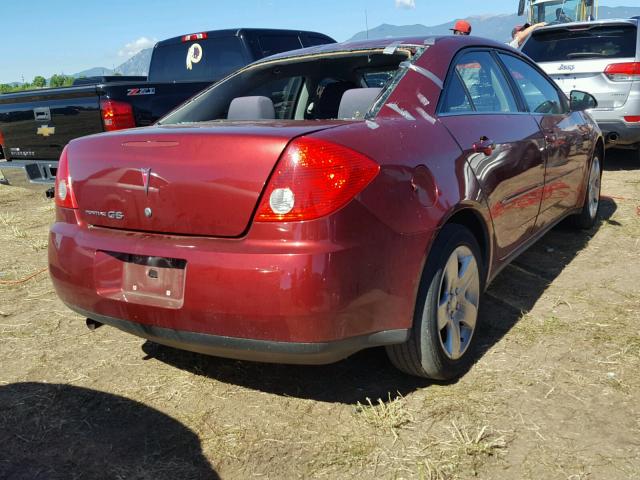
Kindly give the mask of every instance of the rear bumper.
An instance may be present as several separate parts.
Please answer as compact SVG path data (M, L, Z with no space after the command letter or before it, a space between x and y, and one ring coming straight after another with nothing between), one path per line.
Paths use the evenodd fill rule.
M613 133L617 134L618 138L615 142L608 142L608 146L629 146L640 146L640 124L638 123L631 124L623 121L624 120L598 120L596 117L596 120L603 133L604 138L608 140L609 135Z
M57 294L69 307L87 317L159 343L202 353L241 359L291 363L326 363L343 358L360 349L405 341L412 323L416 292L424 255L433 234L406 236L368 224L377 221L363 210L346 207L336 218L287 225L263 224L254 227L247 237L240 239L224 239L146 234L83 226L59 220L51 228L49 243L50 274ZM119 259L103 252L123 252L131 255L181 259L186 261L183 284L178 287L162 287L160 296L145 299L142 291L114 294L132 275L125 275ZM369 235L360 237L353 234L353 225L359 223ZM173 293L181 291L179 299L164 298L165 288ZM334 232L344 232L351 227L346 238Z
M112 326L126 332L161 344L180 349L209 355L242 360L275 363L302 364L326 364L341 360L360 350L371 347L402 343L408 339L409 330L405 329L388 330L330 342L303 343L297 342L281 342L222 336L170 329L127 321L90 312L68 305L73 311L104 324Z
M16 160L8 161L4 159L0 161L0 184L9 185L38 190L44 190L53 186L55 182L55 174L57 170L57 161L37 160Z
M640 146L640 122L629 123L624 121L624 116L634 116L640 114L640 89L635 81L625 103L622 107L610 109L596 109L589 111L598 124L602 131L605 138L612 133L618 134L618 138L615 143L608 143L608 146L620 146L625 147Z

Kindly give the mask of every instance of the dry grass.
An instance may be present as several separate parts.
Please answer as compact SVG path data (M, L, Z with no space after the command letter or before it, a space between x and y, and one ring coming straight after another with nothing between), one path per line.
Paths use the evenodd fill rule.
M215 471L225 478L372 478L442 480L491 479L640 479L640 411L636 405L640 394L640 290L640 268L640 222L635 203L620 201L602 227L583 236L562 230L549 235L496 279L485 312L482 357L462 379L450 384L431 384L407 379L373 354L325 367L290 367L236 362L165 350L154 353L139 339L107 327L89 333L80 317L69 312L56 298L46 273L23 284L0 287L0 477L37 478L212 478ZM52 204L32 193L0 187L0 263L0 280L21 279L46 265L47 226L52 217ZM626 198L640 198L640 171L605 172L604 190ZM560 262L566 266L551 274Z
M390 392L387 399L387 401L378 398L377 404L373 404L370 398L366 398L366 406L357 401L356 412L365 422L379 429L382 429L392 433L394 438L398 438L397 430L413 422L414 418L408 410L403 396L399 394L392 400Z

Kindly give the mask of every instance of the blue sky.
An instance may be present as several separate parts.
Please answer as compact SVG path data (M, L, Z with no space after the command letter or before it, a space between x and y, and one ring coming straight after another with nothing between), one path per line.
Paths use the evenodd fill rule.
M321 1L269 0L135 0L41 0L19 1L2 0L0 11L1 26L0 49L0 83L24 80L30 81L38 74L48 77L54 73L73 73L96 66L111 68L120 64L141 47L150 46L154 41L187 33L224 28L241 27L296 28L323 32L342 42L365 28L365 8L370 29L384 22L399 25L412 24L437 25L453 19L482 14L515 13L518 0L325 0ZM601 0L599 4L612 6L633 5L639 0Z

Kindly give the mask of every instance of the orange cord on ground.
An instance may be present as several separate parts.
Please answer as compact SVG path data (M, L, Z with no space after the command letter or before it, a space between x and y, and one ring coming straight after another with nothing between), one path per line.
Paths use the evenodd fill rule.
M36 276L46 271L47 271L48 267L45 267L21 279L15 280L0 280L0 285L14 285L27 282Z

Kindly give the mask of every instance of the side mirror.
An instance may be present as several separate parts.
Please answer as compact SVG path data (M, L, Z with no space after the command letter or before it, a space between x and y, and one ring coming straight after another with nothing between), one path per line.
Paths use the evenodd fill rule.
M570 93L570 111L582 111L594 108L598 105L597 101L594 96L586 92L581 91L577 90L572 90Z

